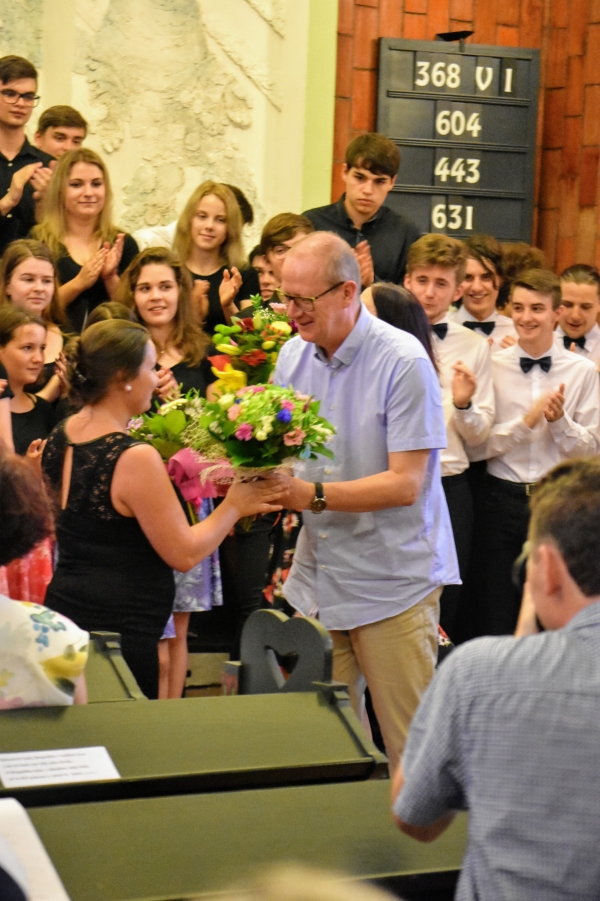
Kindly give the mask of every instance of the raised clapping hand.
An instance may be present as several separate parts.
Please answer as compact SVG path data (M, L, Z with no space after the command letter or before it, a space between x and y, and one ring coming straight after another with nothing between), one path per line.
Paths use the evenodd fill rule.
M367 241L363 240L357 244L353 251L359 266L362 287L365 288L373 284L374 280L374 267L370 247Z
M453 401L456 407L461 408L466 408L470 403L477 386L476 377L467 366L459 361L453 366L454 374L451 387L452 391Z
M41 473L41 462L43 453L48 439L36 439L31 442L26 451L26 457Z
M23 167L14 173L12 177L10 186L7 193L3 199L3 205L5 201L6 209L3 209L3 215L16 206L20 201L23 195L24 187L43 166L42 162L36 162Z
M229 489L224 502L235 507L239 518L278 511L282 510L281 500L285 490L279 478L275 476L267 476L254 481L234 481Z
M80 271L76 277L78 281L81 291L88 289L97 281L103 270L108 252L105 247L102 247L87 260L82 266Z
M62 351L55 360L54 373L58 378L60 386L60 396L62 397L66 396L68 392L69 384L67 373L67 360L65 355Z
M200 279L195 279L193 282L192 293L192 299L200 320L205 320L208 313L208 294L210 286L210 282Z
M231 267L231 272L225 268L219 290L219 298L224 311L232 305L237 294L242 284L242 278L239 270L235 267Z
M33 198L36 203L41 201L52 177L53 172L57 164L57 160L51 160L48 167L38 167L34 172L30 180L34 190L33 194Z
M565 385L561 384L558 390L544 394L535 402L523 418L526 425L532 430L544 416L548 422L554 422L561 418L564 414L564 398Z
M561 384L558 390L547 395L547 402L543 412L545 417L548 422L554 422L560 419L564 414L565 388L565 384Z
M507 334L502 340L500 346L503 349L507 347L514 346L517 342L517 338L513 335ZM493 344L493 339L491 336L488 340L491 347Z
M119 233L115 239L112 248L108 242L104 243L103 248L106 253L101 272L103 280L111 279L118 275L118 267L122 257L124 241L125 237L124 233Z
M158 370L159 382L153 394L163 401L173 399L179 396L180 392L179 386L171 370L167 368L162 368Z

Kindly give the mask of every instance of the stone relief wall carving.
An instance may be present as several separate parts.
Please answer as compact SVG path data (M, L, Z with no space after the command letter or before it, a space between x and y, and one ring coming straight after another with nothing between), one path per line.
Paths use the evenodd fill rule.
M263 19L270 24L276 33L283 38L285 35L285 20L282 0L245 0L249 5L258 12Z
M245 74L274 106L280 112L282 108L282 99L277 86L263 67L258 64L252 54L251 49L247 51L241 47L238 41L224 30L223 24L219 24L218 16L211 15L204 11L202 17L204 26L207 33L221 48L224 52Z
M36 67L40 67L42 63L42 26L43 0L0 0L0 56L11 55L18 55L29 59Z
M254 205L260 221L261 213L253 175L240 146L240 136L251 127L253 102L245 83L208 48L205 31L219 44L214 21L204 23L196 0L103 0L104 12L100 15L98 0L77 0L79 28L76 38L77 57L74 70L87 80L90 109L84 110L105 154L110 155L132 141L140 161L121 189L125 212L118 219L128 229L172 221L176 215L176 196L184 184L186 168L198 170L198 182L208 177L240 185ZM278 95L269 74L229 42L223 50L263 93L274 103ZM279 0L246 0L275 29L283 29L282 9Z

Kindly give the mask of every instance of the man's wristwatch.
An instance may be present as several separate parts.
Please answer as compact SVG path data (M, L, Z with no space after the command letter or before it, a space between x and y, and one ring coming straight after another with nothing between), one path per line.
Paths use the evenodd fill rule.
M322 483L317 482L314 483L315 489L315 496L311 502L309 508L311 512L318 514L322 513L326 509L327 503Z

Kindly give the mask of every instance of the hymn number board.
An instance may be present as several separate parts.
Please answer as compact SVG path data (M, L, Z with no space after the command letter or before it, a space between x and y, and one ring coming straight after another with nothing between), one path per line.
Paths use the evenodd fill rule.
M386 203L392 208L414 220L423 232L439 232L463 238L476 233L492 234L500 240L531 242L533 206L539 51L465 44L462 50L457 43L384 39L380 40L377 131L391 138L400 148L401 162L398 180Z

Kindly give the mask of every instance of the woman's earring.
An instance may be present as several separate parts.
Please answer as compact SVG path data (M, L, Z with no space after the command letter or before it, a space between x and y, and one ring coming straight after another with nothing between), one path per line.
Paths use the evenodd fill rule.
M132 390L132 386L130 384L126 384L125 386L125 390L129 392Z

